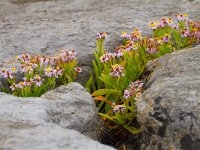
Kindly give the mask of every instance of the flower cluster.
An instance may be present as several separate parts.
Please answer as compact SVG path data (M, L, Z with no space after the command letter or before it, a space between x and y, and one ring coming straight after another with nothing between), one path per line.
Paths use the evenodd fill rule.
M122 32L121 37L122 39L129 40L131 39L131 35L126 32Z
M29 63L31 58L29 54L23 53L20 55L15 57L20 61L20 63L24 64L22 63Z
M65 51L63 50L60 55L61 60L65 63L70 61L74 61L72 60L76 59L76 57L77 53L73 50L72 51L66 50Z
M177 27L177 25L173 23L175 22L171 19L173 18L162 18L160 22L156 21L157 22L151 22L149 25L150 28L154 30L156 29L168 27L171 27L176 29Z
M101 32L97 33L97 39L105 39L106 33L104 32Z
M138 29L135 29L134 31L130 33L131 37L131 40L135 42L136 42L142 39L142 31Z
M20 54L22 55L17 56L17 58L21 64L21 67L17 70L16 68L12 68L8 70L1 70L0 73L0 77L7 81L10 86L13 95L25 97L26 96L39 96L49 90L53 89L56 83L56 79L59 79L59 83L65 84L72 81L78 74L78 73L82 72L82 68L76 66L77 64L76 57L77 53L73 50L69 51L70 50L62 50L59 56L57 57L49 57L45 56L31 55L24 53ZM15 77L17 73L21 73L24 77L22 81L18 81Z
M114 57L119 58L122 56L123 56L123 49L120 48L122 47L116 48L116 51L113 53Z
M110 74L108 74L112 77L116 77L125 76L125 74L123 74L124 67L121 65L117 64L113 66L112 65L112 69Z
M100 57L100 61L103 62L107 62L113 58L113 54L109 52L104 52L104 55Z
M159 52L159 47L162 43L164 38L165 41L167 39L165 38L169 38L164 36L162 39L162 40L158 38L147 38L147 46L146 50L148 54L155 54Z
M126 110L126 106L124 104L118 105L117 106L114 102L112 105L112 107L114 112L117 113L122 113Z
M28 89L30 93L31 91L29 90L35 86L38 87L42 86L42 84L44 80L44 77L42 80L41 76L37 75L35 75L34 78L31 78L29 79L26 77L23 78L23 81L19 82L18 84L14 83L10 86L10 88L13 92L14 91L21 89L25 89L25 87L27 91Z
M133 95L136 100L139 96L140 96L143 91L143 87L144 83L143 83L139 80L134 81L136 82L131 82L131 83L127 89L123 91L125 92L124 93L123 98L126 99L131 98Z
M87 91L93 92L92 94L95 98L100 114L104 119L105 123L111 128L115 130L118 126L122 127L126 129L134 134L141 131L131 127L130 123L136 115L135 106L135 101L142 95L143 89L144 84L138 79L143 72L149 60L152 60L166 54L173 52L200 42L200 22L194 21L190 21L187 14L178 14L175 19L169 18L162 18L160 21L152 22L149 25L153 32L153 36L142 36L141 30L137 29L134 30L130 33L122 32L121 36L123 45L118 46L114 53L106 52L104 50L104 46L103 44L105 36L102 37L102 33L98 34L97 47L95 54L96 61L93 59L93 64L95 73L95 77L91 76L86 85Z
M105 54L104 56L101 56L101 62L107 62L111 57L110 58L111 54L116 58L118 58L122 57L124 52L128 52L134 50L138 50L142 43L146 42L146 52L151 55L154 54L160 54L156 56L165 54L173 51L174 49L186 47L187 46L200 41L200 22L193 21L189 20L188 15L186 14L178 14L175 21L171 18L162 18L161 21L151 22L149 26L154 32L154 36L151 38L146 37L142 37L142 31L138 29L135 29L132 33L122 32L121 37L123 41L124 45L119 46L114 53L109 53L110 55ZM97 39L104 39L106 35L102 32L101 32L97 34ZM173 48L172 48L175 44L177 46Z
M179 22L183 22L188 21L188 14L179 14L175 17L177 17L177 21Z
M0 76L5 79L13 79L17 73L17 69L16 68L12 68L8 70L1 70L0 72Z

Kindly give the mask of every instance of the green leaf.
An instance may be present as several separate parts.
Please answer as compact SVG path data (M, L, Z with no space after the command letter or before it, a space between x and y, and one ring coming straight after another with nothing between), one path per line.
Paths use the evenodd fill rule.
M117 90L111 89L100 89L92 93L92 96L98 96L110 94L115 94L120 95L121 93L122 92Z
M114 86L114 83L112 79L109 75L101 74L101 77L99 77L100 80L104 82L105 86L112 87Z
M102 64L97 65L99 64L95 64L97 63L93 60L92 61L93 65L96 78L97 86L98 89L101 88L101 83L100 78L99 80L101 70L101 66L100 65Z
M92 90L95 91L96 89L93 78L91 71L90 73L90 77L86 83L85 86L86 90L90 93L92 92L91 89L92 86Z
M106 102L104 109L105 107L105 111L106 113L110 111L111 110L111 106L107 103Z
M65 74L65 75L67 78L68 79L67 83L73 82L73 80L69 75Z
M92 62L94 69L95 75L98 76L98 68L96 63L93 59Z
M101 102L98 106L99 113L100 111L104 111L102 109L104 108L102 108L105 102L106 101L101 101Z
M172 32L172 36L175 40L176 47L177 46L179 47L177 47L178 49L181 44L181 36L180 34L177 30L173 30Z
M134 127L133 127L127 125L123 126L123 127L133 134L137 134L141 132L141 130Z
M117 120L118 124L123 125L125 124L125 121L121 114L117 114L114 116L112 117Z
M117 124L119 123L114 119L108 115L102 113L98 113L99 115L107 119L116 123Z

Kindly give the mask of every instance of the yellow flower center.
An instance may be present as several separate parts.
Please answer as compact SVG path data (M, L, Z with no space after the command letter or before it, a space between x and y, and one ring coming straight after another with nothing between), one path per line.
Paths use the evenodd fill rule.
M19 85L22 86L25 84L23 82L19 82Z
M12 71L16 71L18 69L14 68L11 68Z
M47 69L46 67L46 72L49 73L51 72L51 68L49 66Z
M168 20L168 23L173 23L172 19L170 17Z
M32 68L31 67L27 67L27 71L32 71Z

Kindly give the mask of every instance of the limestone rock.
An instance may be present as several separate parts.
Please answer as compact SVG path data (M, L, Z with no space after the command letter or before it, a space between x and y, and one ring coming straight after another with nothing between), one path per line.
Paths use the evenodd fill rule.
M76 130L86 135L94 138L97 139L96 134L96 132L98 124L97 115L98 117L98 111L94 103L94 101L90 94L78 83L73 82L75 83L70 83L66 86L61 86L53 90L46 93L41 97L43 97L49 100L49 104L47 108L48 119L53 122L56 123L65 128L68 128Z
M138 100L136 104L138 112L138 119L140 123L147 135L146 143L143 145L143 149L156 150L170 150L180 149L187 150L195 150L200 149L200 46L196 46L196 47L179 51L162 57L149 64L146 70L148 81L146 85L146 89L142 95L142 98Z
M101 144L85 136L78 132L78 129L85 133L91 133L91 130L95 128L92 125L95 121L95 117L96 111L92 99L88 93L84 91L80 84L72 83L68 86L62 87L54 90L54 94L58 97L53 100L52 96L50 100L50 92L46 93L43 97L35 98L21 98L10 95L4 93L0 93L0 149L28 150L42 150L46 149L53 150L87 150L103 150L101 149L109 150L113 150L115 149ZM53 112L57 112L61 114L54 114L56 119L59 120L59 116L62 123L58 124L50 120L53 116ZM67 129L68 128L74 127L75 130ZM76 96L71 95L73 91ZM71 118L67 120L67 116L69 118L71 113ZM78 96L81 97L78 102ZM79 123L77 119L81 119ZM85 123L90 120L92 122ZM65 96L68 97L64 100ZM76 124L78 128L75 128ZM96 124L93 124L94 125L96 128ZM79 112L82 111L82 114ZM74 110L74 114L72 113ZM91 129L87 128L91 127ZM48 101L47 96L49 99ZM76 122L72 121L75 120Z

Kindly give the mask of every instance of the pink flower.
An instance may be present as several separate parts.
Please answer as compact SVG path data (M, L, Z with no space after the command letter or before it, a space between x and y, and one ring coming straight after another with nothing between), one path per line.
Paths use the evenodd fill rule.
M43 65L45 66L49 66L50 64L50 59L49 58L45 58L44 56Z
M17 56L18 60L22 63L29 63L30 61L30 55L25 53L21 53L23 54Z
M13 73L12 75L9 71L3 70L2 71L1 69L0 74L2 77L2 78L6 78L5 79L7 78L12 79L14 78Z
M150 28L154 30L158 28L158 22L151 22L149 25Z
M26 77L23 78L24 82L22 83L24 83L24 87L31 86L31 81L30 83Z
M122 65L117 64L113 66L112 65L112 69L110 74L108 74L112 77L126 76L124 75L126 74L123 74L124 67L123 69Z
M131 34L130 32L131 38L131 40L135 42L137 42L137 41L142 39L142 31L138 29L135 29Z
M124 90L124 93L123 98L126 99L130 98L131 96L131 92L128 90Z
M125 111L126 110L126 106L122 104L123 105L113 105L112 107L114 112L117 113L121 113Z
M53 72L54 76L59 77L57 76L62 75L63 71L63 68L61 66L57 66L56 69L53 70Z
M178 27L175 23L172 27L175 29L178 29Z
M176 24L174 24L172 19L170 18L167 19L167 24L171 27L172 27Z
M12 91L14 91L16 91L14 90L18 87L17 86L15 83L11 86L10 87Z
M166 43L169 42L169 35L167 33L162 39L162 41Z
M39 87L42 85L42 81L36 81L35 84L38 88Z
M8 78L8 71L4 70L2 70L1 69L0 74L2 77L3 78Z
M28 63L30 64L25 64L21 65L20 73L21 71L21 73L25 73L28 72L30 74L33 72L32 63Z
M17 74L17 69L15 68L11 68L9 71L10 74Z
M125 92L124 93L123 98L126 99L133 97L131 96L136 96L134 98L136 99L140 97L143 90L144 83L143 83L139 80L134 81L136 82L131 82L127 89L123 91Z
M158 49L157 49L153 47L148 47L146 50L148 54L157 54L158 53Z
M73 50L71 51L65 50L67 51L62 51L60 55L61 60L65 63L69 61L71 61L77 58L76 57L77 53Z
M44 72L45 76L50 77L54 76L53 75L53 68L49 67L48 67L44 69Z
M162 28L166 27L167 25L168 27L168 23L166 19L167 18L162 18L162 19L158 26Z
M113 55L112 53L106 52L105 52L103 56L100 57L100 61L103 62L107 62L112 59Z
M36 86L39 87L41 86L43 82L41 81L43 81L41 77L39 75L35 75L34 77L34 81Z
M76 57L77 53L73 50L71 51L69 51L69 57L68 55L69 59L70 61L71 59L71 61L75 59L76 59Z
M179 14L176 16L178 21L179 22L187 21L188 19L188 14Z
M123 39L130 40L131 39L131 35L129 34L126 33L128 32L122 32L121 37Z
M32 67L33 69L37 68L38 64L34 63L33 62Z
M16 84L16 87L21 89L25 87L25 86L24 82L18 82L20 83Z
M114 53L114 57L121 58L119 57L123 56L123 53L121 49L116 49L116 51Z
M186 29L185 30L181 32L181 37L184 38L191 36L190 35L190 31Z
M26 66L26 70L30 75L33 71L33 69L31 65L27 65L29 66Z
M105 39L106 33L104 32L100 32L98 33L97 34L97 40L100 39Z
M74 72L81 73L82 72L82 68L78 67L77 67L73 69L76 71Z

